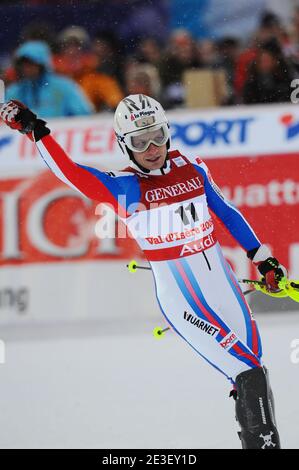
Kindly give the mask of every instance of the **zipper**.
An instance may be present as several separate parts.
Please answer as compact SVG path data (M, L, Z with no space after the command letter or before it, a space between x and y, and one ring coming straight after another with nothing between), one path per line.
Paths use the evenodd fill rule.
M209 270L211 271L211 267L208 259L205 253L205 251L202 251L202 253L204 257L207 264Z

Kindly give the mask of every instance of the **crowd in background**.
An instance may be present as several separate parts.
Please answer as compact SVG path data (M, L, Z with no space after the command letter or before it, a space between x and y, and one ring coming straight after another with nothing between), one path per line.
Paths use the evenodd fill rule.
M185 106L185 84L183 78L185 70L224 70L226 79L226 93L221 105L289 102L291 92L290 83L299 73L299 6L294 12L291 24L283 26L279 17L270 12L265 12L261 17L259 27L247 44L243 43L242 38L226 37L216 41L211 39L195 40L188 31L183 29L173 30L167 42L161 45L154 36L144 38L135 44L130 54L124 52L114 31L100 31L92 37L80 26L70 26L54 37L50 26L42 23L28 25L21 34L22 42L12 55L10 64L2 69L1 75L7 86L7 99L15 98L23 102L42 117L49 117L83 115L114 109L125 94L143 93L158 99L166 109Z

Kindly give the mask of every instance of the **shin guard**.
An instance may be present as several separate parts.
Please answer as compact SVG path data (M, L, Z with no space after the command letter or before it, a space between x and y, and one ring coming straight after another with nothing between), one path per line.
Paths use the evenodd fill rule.
M256 368L240 373L236 378L236 418L241 428L240 437L244 449L280 449L280 440L275 421L273 397L267 374L264 368Z

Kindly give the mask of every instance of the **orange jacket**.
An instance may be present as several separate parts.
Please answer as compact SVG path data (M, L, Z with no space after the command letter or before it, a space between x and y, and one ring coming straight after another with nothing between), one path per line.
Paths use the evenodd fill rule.
M86 74L82 77L78 81L87 96L94 105L97 111L99 111L105 108L115 109L119 102L121 100L125 97L118 83L114 78L104 74L96 72L91 72Z

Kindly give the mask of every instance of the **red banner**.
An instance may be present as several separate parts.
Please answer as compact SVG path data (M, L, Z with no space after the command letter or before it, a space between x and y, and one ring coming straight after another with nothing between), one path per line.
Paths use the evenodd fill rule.
M134 240L130 238L117 239L112 237L105 240L101 240L95 236L95 227L100 218L96 213L97 204L87 200L75 191L69 188L54 176L49 170L34 178L0 181L0 209L1 231L0 237L1 257L0 263L4 265L43 262L71 261L101 259L126 259L138 255L139 250ZM114 214L112 224L116 224ZM117 226L114 231L118 233Z
M95 225L100 219L96 212L96 204L86 200L63 184L48 170L33 178L28 178L0 181L0 212L1 222L0 244L2 265L58 261L72 261L98 259L129 259L142 256L135 241L130 238L99 240L95 234ZM255 157L210 159L206 162L215 181L224 193L241 211L263 243L267 243L274 249L274 253L285 265L290 266L290 255L292 247L299 247L299 224L298 215L299 193L299 173L298 168L299 154ZM227 247L237 247L236 241L217 223L217 234L221 244Z
M299 154L289 154L287 155L271 155L271 156L217 159L211 159L207 163L215 181L232 203L237 206L255 231L261 242L269 244L280 261L290 267L290 246L299 243L299 172L298 168L299 162ZM221 228L218 231L218 236L224 246L235 246L235 242L225 229Z

